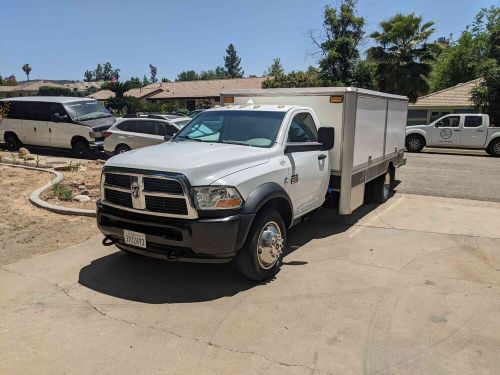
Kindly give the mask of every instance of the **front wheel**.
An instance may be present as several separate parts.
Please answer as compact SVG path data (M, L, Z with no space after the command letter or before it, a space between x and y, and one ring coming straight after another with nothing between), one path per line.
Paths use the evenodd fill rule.
M121 154L127 152L131 150L131 149L128 145L122 144L121 144L117 146L115 150L115 155Z
M245 244L238 253L235 260L238 268L241 273L248 278L254 281L263 281L271 278L276 275L280 268L283 256L283 252L286 242L286 230L283 219L279 213L272 209L265 209L258 213L252 225Z
M72 152L73 150L73 155L78 158L85 159L90 157L91 155L91 150L88 143L84 141L76 141L73 145Z
M9 134L5 135L5 141L7 150L13 152L18 151L21 146L21 143L18 138L15 134Z

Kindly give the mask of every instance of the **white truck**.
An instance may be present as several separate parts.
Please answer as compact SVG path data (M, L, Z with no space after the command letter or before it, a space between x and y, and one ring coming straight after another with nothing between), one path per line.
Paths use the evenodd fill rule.
M97 224L104 236L103 245L114 245L124 251L170 260L201 262L228 262L234 259L241 272L252 280L266 280L278 272L286 244L287 230L312 211L321 207L327 198L334 202L341 214L349 214L366 201L384 202L388 199L396 168L404 164L404 141L408 98L355 88L308 88L292 89L243 90L224 92L221 97L226 106L203 111L166 143L127 152L110 158L104 167L101 181L102 198L97 204Z
M435 147L478 149L483 149L493 156L500 157L500 128L491 127L490 124L489 116L485 114L449 114L438 119L428 125L412 125L407 127L405 144L408 152L419 152L426 146Z

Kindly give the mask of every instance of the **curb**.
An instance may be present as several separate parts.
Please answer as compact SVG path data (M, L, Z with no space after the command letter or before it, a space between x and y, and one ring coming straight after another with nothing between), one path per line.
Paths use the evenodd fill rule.
M30 194L29 201L34 205L40 208L48 210L55 213L64 215L81 216L96 217L96 211L92 210L75 208L71 208L55 205L42 200L39 195L41 194L56 184L62 181L64 177L63 174L57 171L27 166L13 164L3 163L1 164L13 167L15 167L46 172L54 174L56 177L49 182L34 191Z

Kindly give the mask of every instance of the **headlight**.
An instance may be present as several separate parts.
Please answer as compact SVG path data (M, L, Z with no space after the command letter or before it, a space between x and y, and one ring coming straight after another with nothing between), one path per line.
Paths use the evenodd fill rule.
M193 187L194 195L198 209L204 210L215 209L233 209L241 207L243 200L237 190L233 187L215 186L203 186L199 187Z

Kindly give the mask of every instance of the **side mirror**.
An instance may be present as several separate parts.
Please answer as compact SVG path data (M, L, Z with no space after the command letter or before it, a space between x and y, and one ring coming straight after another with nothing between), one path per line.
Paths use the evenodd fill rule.
M325 151L326 150L330 150L334 147L335 139L335 129L332 127L322 127L318 129L318 140L323 146Z
M174 136L172 135L165 135L164 137L164 141L168 141Z
M54 115L53 116L56 122L66 122L68 117L67 115L61 115L58 113L54 113Z

